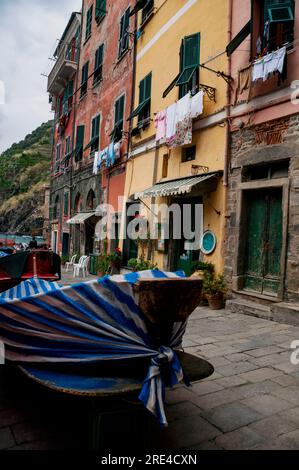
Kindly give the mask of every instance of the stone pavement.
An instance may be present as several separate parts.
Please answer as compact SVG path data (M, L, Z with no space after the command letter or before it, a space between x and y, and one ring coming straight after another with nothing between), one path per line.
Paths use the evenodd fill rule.
M209 378L193 385L191 389L181 386L167 393L167 403L166 410L170 426L164 431L151 419L150 434L151 448L212 449L299 449L299 366L290 364L290 343L299 338L299 328L253 317L221 311L212 311L201 306L192 314L184 342L185 351L208 359L215 366L215 373ZM74 397L53 394L31 383L14 370L2 366L0 370L0 449L84 449L86 441L86 404Z

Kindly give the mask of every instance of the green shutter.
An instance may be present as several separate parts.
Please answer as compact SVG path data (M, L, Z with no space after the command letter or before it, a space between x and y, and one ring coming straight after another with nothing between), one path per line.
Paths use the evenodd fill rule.
M92 121L92 139L93 139L99 136L100 118L100 116L96 116Z
M89 62L88 62L83 66L82 71L82 84L86 83L88 79L88 72L89 66Z
M230 57L232 54L242 43L251 32L252 26L252 20L249 20L248 22L232 40L227 46L226 49L227 56Z
M139 103L138 107L134 110L130 117L131 119L139 115L150 102L151 98L151 91L152 73L149 73L144 79L140 81L139 86Z
M120 23L119 40L119 49L118 53L119 57L128 49L129 43L129 36L128 31L130 24L130 7L129 7L122 16L121 19Z
M177 86L187 85L190 82L200 63L200 32L190 36L185 37L182 42L180 52L180 62L181 72L177 78L175 84Z
M106 15L106 0L96 0L95 18L98 20L102 18Z
M68 215L69 201L69 192L66 192L64 195L64 216L67 216Z
M97 70L102 66L103 60L103 45L102 45L97 49L96 53L95 62L95 70Z
M82 126L78 126L77 129L76 143L75 160L77 161L82 158L83 154L84 136L85 131L85 127L83 124Z
M265 21L269 21L272 23L282 23L290 21L294 21L295 5L293 0L265 0L264 5L265 11L264 15Z
M151 85L152 75L151 73L147 75L144 80L145 81L144 90L144 96L145 100L151 98Z
M200 34L198 33L191 36L188 36L184 38L183 43L183 68L185 69L189 67L195 67L199 65L200 61L199 62L200 40Z
M92 21L93 9L93 5L92 5L87 12L86 23L86 37L85 35L86 40L91 36L92 26Z

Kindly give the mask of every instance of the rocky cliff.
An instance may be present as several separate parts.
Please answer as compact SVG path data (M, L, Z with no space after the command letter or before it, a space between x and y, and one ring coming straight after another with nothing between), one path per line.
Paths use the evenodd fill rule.
M7 150L0 155L0 232L28 235L32 235L33 231L36 235L42 235L44 223L48 211L45 205L45 193L49 184L50 167L51 157L51 145L52 121L43 124L30 134L25 137L21 142L14 144Z

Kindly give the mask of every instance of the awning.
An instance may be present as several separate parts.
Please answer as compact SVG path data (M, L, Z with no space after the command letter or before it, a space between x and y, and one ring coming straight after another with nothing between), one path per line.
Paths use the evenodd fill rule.
M95 214L94 210L93 212L87 212L89 213L84 212L76 214L75 216L67 221L67 224L75 225L76 224L84 224L84 222L95 215Z
M147 198L160 196L161 197L184 194L188 194L189 193L198 186L207 181L212 179L216 179L219 173L212 173L204 175L178 179L156 184L152 187L141 192L135 193L134 197L137 199Z

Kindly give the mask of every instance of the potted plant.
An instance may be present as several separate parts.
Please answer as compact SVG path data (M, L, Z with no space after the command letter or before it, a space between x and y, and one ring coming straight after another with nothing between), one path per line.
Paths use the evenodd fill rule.
M101 254L98 256L97 263L97 272L99 277L102 277L108 274L109 274L109 270L110 264L109 255L105 254Z
M203 286L204 292L210 308L214 310L218 310L223 307L224 295L226 291L226 285L225 280L223 274L218 274L206 272L204 278Z
M205 275L205 273L214 273L214 266L212 263L208 263L201 261L199 261L194 267L194 271L192 275L192 277L197 277L203 280Z
M157 269L157 264L153 264L151 261L147 260L142 256L139 259L133 258L128 261L128 267L130 267L134 272L141 271Z
M111 274L118 274L120 273L121 265L121 261L122 257L121 254L121 250L118 248L116 248L114 252L110 253L108 256L109 260L109 264L111 272Z

